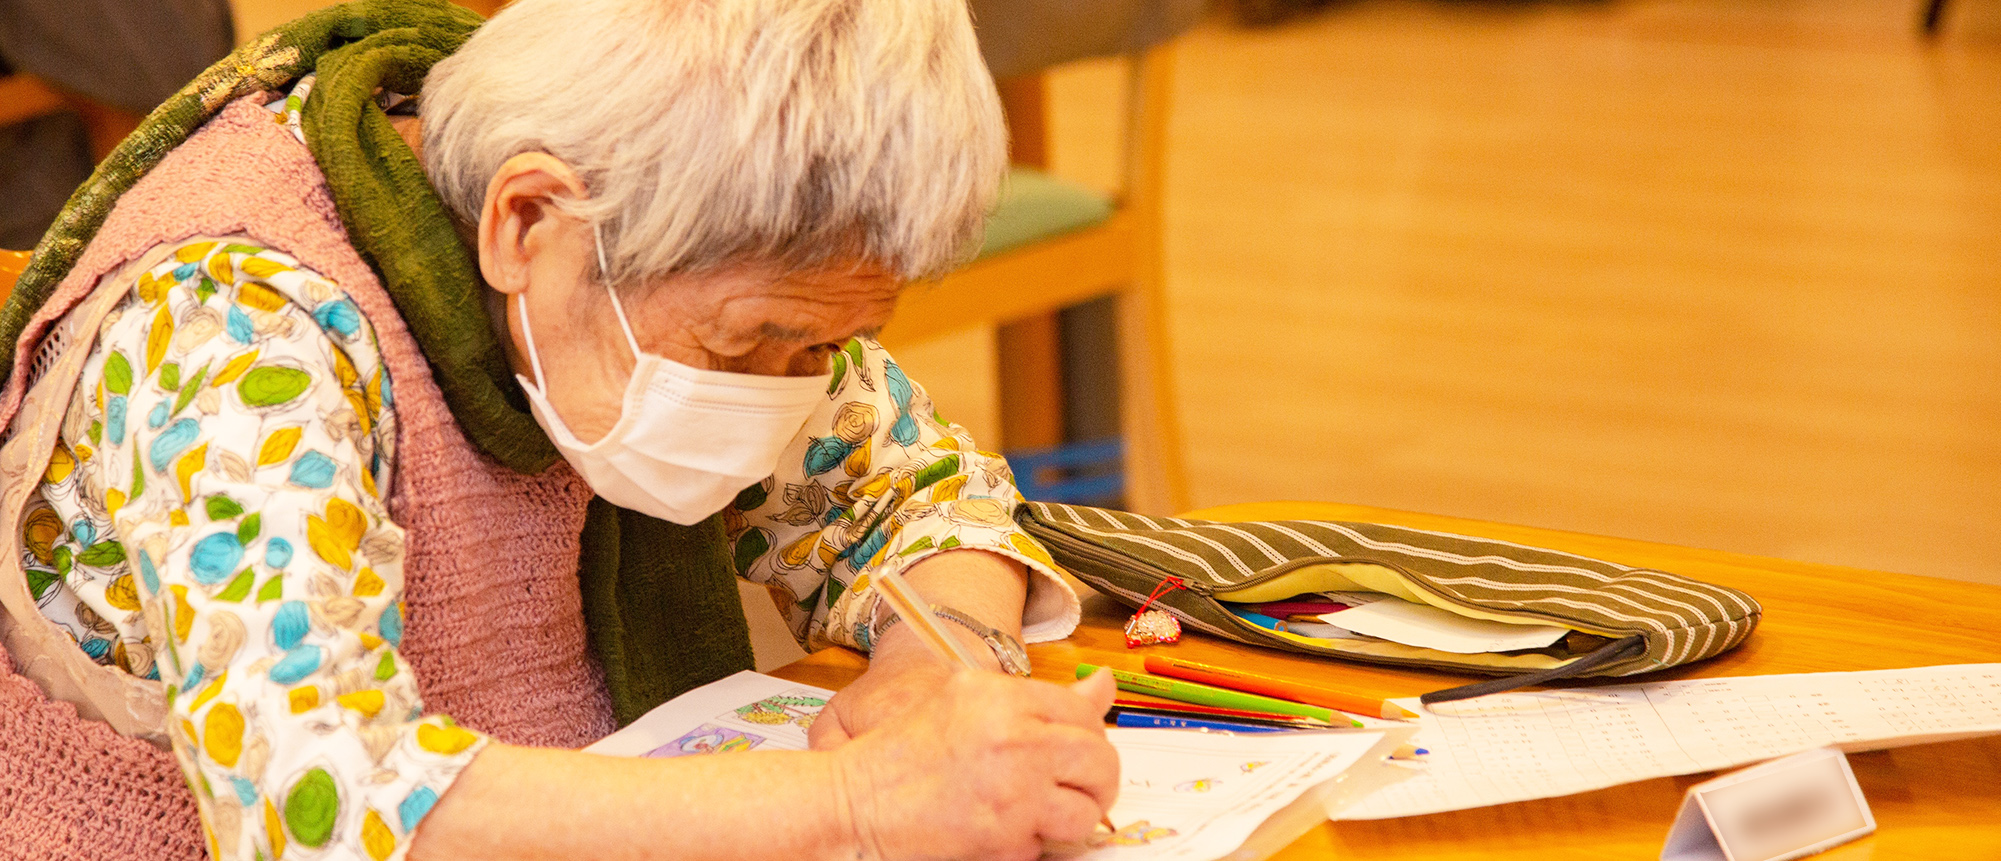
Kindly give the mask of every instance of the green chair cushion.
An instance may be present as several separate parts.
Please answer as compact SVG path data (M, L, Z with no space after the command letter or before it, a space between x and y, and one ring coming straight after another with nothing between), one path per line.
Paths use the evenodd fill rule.
M985 239L977 257L986 258L1052 237L1096 225L1108 220L1113 211L1112 200L1090 189L1029 168L1016 167L1011 169L1002 187L1000 202L987 221Z

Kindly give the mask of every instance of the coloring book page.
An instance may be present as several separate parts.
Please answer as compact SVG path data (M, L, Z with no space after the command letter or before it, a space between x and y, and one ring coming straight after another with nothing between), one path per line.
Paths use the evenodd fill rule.
M1569 794L1658 777L1725 769L1832 744L1850 752L2001 733L2001 663L1875 671L1715 678L1657 683L1500 694L1422 708L1415 698L1396 702L1422 714L1415 744L1428 750L1415 778L1385 788L1340 812L1340 819L1376 819L1446 811Z
M662 757L754 750L807 750L807 730L834 692L749 671L743 671L688 692L653 709L623 729L585 748L586 752L617 756Z

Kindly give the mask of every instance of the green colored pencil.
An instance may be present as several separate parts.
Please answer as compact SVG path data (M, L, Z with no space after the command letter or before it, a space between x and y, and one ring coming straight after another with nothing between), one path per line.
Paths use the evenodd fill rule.
M1105 668L1112 673L1120 690L1151 695L1182 702L1218 707L1250 710L1312 718L1340 725L1362 727L1361 723L1332 709L1200 684L1110 668ZM1076 670L1076 678L1083 679L1100 668L1096 665L1080 664Z

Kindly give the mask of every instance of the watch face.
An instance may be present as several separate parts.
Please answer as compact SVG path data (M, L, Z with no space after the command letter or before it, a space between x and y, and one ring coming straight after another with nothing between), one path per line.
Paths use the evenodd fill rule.
M1004 635L997 633L987 639L993 646L1004 668L1011 673L1022 676L1029 675L1030 665L1027 654L1023 648Z

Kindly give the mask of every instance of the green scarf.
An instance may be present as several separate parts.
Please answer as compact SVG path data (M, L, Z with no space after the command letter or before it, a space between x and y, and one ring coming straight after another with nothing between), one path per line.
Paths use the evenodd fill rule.
M518 472L534 474L554 464L560 455L533 419L489 323L473 263L416 159L372 97L378 88L415 94L432 64L454 52L482 22L476 14L440 0L358 0L313 13L262 35L215 65L156 109L103 163L67 203L0 312L0 343L16 344L27 322L76 262L121 195L222 107L242 95L281 88L309 72L319 76L302 112L308 145L326 176L349 239L380 278L427 359L448 405L469 439L495 460ZM684 690L753 665L721 516L687 528L593 500L585 517L579 575L588 635L604 670L620 725ZM0 355L0 380L12 369L13 351Z

